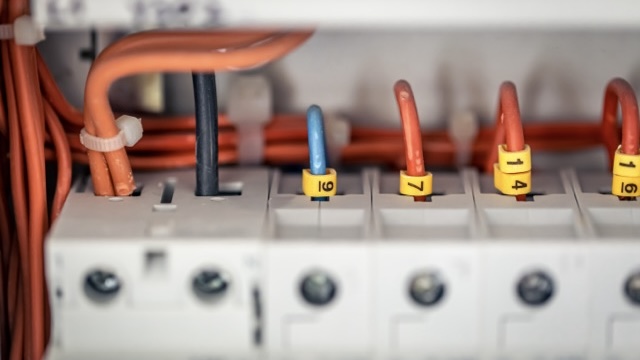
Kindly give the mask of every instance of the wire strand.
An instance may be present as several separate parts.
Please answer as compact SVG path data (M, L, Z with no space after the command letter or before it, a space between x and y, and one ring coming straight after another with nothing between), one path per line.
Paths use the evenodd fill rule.
M638 153L639 142L640 136L640 122L638 112L638 106L636 96L632 87L626 80L619 78L613 78L607 85L605 91L603 108L601 129L604 143L608 153L610 166L612 169L615 152L620 144L622 154L634 155ZM618 102L622 111L622 140L620 140L617 122L618 112Z
M399 109L404 139L407 176L421 176L425 175L425 169L422 139L419 120L414 96L411 88L408 82L404 80L398 80L394 86L394 92ZM426 197L422 196L415 196L413 201L426 201Z

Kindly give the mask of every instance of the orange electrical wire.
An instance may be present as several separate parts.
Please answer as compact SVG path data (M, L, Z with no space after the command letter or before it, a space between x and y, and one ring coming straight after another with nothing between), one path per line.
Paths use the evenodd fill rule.
M53 223L60 213L71 187L72 173L71 174L72 162L70 148L64 129L61 124L57 115L49 103L45 100L44 105L46 126L51 136L52 141L54 145L57 161L57 173L56 188L53 199L50 222Z
M394 92L399 109L404 139L406 163L407 175L412 176L421 176L425 175L425 168L420 125L414 96L411 88L408 82L404 80L398 80L394 86ZM426 197L422 196L415 196L414 201L426 201Z
M88 133L107 138L117 135L118 131L115 125L106 94L111 84L120 77L150 71L210 71L222 68L246 68L276 59L302 43L309 37L311 33L292 33L259 44L255 46L227 52L213 52L209 49L199 51L175 48L160 49L156 51L140 51L113 57L94 64L88 78L85 93L85 126ZM88 151L95 191L99 195L129 195L135 186L130 167L124 149L102 154Z
M634 155L638 154L638 150L640 137L640 123L636 95L632 87L626 80L619 78L615 78L609 82L605 90L601 129L604 143L608 153L610 165L612 169L615 152L620 144L622 154ZM620 141L617 122L618 107L619 102L622 112L622 141Z
M15 305L14 324L12 332L11 359L18 359L22 358L24 332L30 332L33 327L31 320L31 313L22 311L31 307L32 301L28 286L22 286L30 277L29 259L30 247L28 238L29 234L29 228L26 191L24 177L24 164L22 138L22 131L19 120L13 78L13 74L9 52L10 44L5 41L2 45L2 54L3 72L5 83L5 90L10 143L10 162L12 199L16 236L19 251L21 280L16 286L16 293L21 295ZM26 353L31 353L30 349L25 349Z
M500 85L499 99L496 116L496 126L494 136L493 146L486 160L484 168L487 173L492 173L494 164L498 158L498 147L505 142L507 151L519 151L524 150L525 145L524 138L524 134L521 120L516 87L512 82L505 82Z
M487 173L493 173L493 166L498 160L498 148L504 142L506 142L506 151L521 151L525 149L524 133L521 120L517 93L515 85L511 82L505 82L500 85L499 95L500 99L498 104L496 116L496 127L493 144L488 157L487 157L484 168ZM526 201L526 195L516 195L517 201Z

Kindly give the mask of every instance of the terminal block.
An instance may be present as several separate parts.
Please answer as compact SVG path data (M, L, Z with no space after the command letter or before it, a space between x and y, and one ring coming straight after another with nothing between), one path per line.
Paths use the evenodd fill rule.
M142 174L135 178L140 182L133 197L95 197L85 181L80 181L70 195L63 212L46 242L46 267L52 314L52 353L77 354L109 354L121 356L152 352L162 355L173 354L195 358L213 353L249 356L256 351L258 292L260 268L260 240L265 228L268 192L268 171L264 169L225 169L220 172L222 194L214 197L198 197L194 195L195 181L192 171Z
M584 220L589 227L591 240L588 253L589 265L589 279L590 323L589 327L591 336L590 346L594 354L599 358L636 358L639 349L640 323L640 203L634 198L621 199L611 194L611 173L599 172L571 172L576 198L580 206Z
M480 350L480 272L478 250L478 232L471 184L467 173L433 173L433 194L424 202L414 201L413 197L398 195L399 179L398 173L384 173L374 172L372 186L374 230L374 263L375 291L376 353L388 356L414 356L418 354L428 354L442 358L472 356Z
M585 230L567 173L555 173L533 172L533 188L526 201L518 201L515 197L500 195L494 191L490 175L474 175L474 194L482 241L481 309L483 328L481 341L485 354L511 356L526 354L534 357L559 356L583 356L588 345L588 326L587 255L585 243Z
M640 329L640 202L610 194L611 175L567 170L560 172L533 172L533 188L524 201L496 192L491 175L482 175L471 169L453 173L433 172L433 192L423 201L399 194L399 174L370 169L354 172L338 170L336 196L313 198L302 194L302 173L263 169L229 168L221 169L221 195L197 198L192 171L138 174L138 188L132 197L95 197L86 178L78 182L46 244L47 275L53 321L50 360L117 358L127 359L200 358L347 358L414 359L420 355L441 359L636 359Z
M337 194L324 201L318 201L302 194L300 173L290 174L276 171L273 178L269 203L269 228L265 247L263 283L264 287L264 321L265 349L269 354L291 358L340 355L364 356L371 348L374 322L373 315L373 277L371 260L370 231L371 227L370 214L371 202L370 175L367 171L349 174L339 171L337 179Z

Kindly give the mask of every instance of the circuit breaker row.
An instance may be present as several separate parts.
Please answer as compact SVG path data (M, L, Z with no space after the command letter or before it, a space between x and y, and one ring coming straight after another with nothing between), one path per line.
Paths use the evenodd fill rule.
M637 359L640 340L640 202L621 200L609 193L611 177L605 173L554 172L533 174L533 191L524 202L495 193L492 177L471 171L434 174L434 194L422 203L398 194L398 174L369 170L338 174L338 194L327 201L313 201L301 193L300 174L264 169L222 169L220 197L195 197L193 172L140 174L135 197L94 198L88 180L78 182L46 245L46 264L52 316L51 359L126 358L185 359L236 358L390 358L477 359L502 357L534 359Z

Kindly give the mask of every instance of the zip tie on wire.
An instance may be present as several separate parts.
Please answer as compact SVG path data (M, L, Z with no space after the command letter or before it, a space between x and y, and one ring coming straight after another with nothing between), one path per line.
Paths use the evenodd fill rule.
M0 40L9 40L14 39L17 45L33 46L45 39L44 29L32 19L32 17L28 15L23 15L16 19L13 24L4 24L0 25Z
M122 148L126 146L131 147L135 145L142 137L143 131L141 119L126 115L123 115L116 120L116 126L121 130L116 136L109 138L103 138L89 134L84 127L80 133L80 141L83 146L89 150L99 152L111 152Z
M242 165L257 165L262 163L264 159L264 149L265 145L264 126L273 118L273 97L271 87L267 78L261 75L242 75L235 78L230 85L227 109L228 120L236 127L237 141L238 163Z

